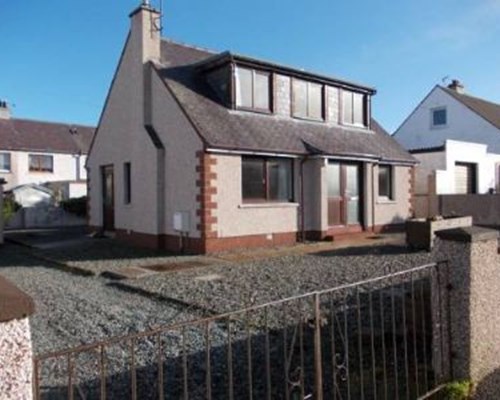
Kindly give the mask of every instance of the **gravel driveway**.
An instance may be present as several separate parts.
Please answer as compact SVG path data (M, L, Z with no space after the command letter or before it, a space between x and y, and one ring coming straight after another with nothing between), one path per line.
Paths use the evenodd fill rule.
M1 249L0 273L9 279L34 298L37 310L31 321L35 350L38 354L94 341L112 336L149 329L156 326L220 313L330 287L420 265L431 261L428 253L411 253L401 246L371 246L280 257L238 263L212 260L210 266L182 271L162 273L138 280L115 281L101 277L83 277L59 270L49 263L33 256L34 250L14 245L6 245ZM123 258L118 265L128 265L130 260ZM103 250L99 246L97 253Z
M223 255L219 258L197 257L170 257L145 251L127 249L108 240L84 241L85 245L75 248L74 244L60 248L32 249L12 244L5 245L0 251L0 272L32 297L36 304L36 314L30 319L35 353L42 354L129 333L148 330L158 326L197 319L321 289L325 289L425 264L431 261L429 253L409 253L404 246L387 244L331 250L323 246L312 246L309 254L298 254L292 249L288 254L279 252L268 258L234 258ZM203 326L199 326L188 331L186 345L179 333L172 332L162 337L166 358L177 361L169 364L167 375L174 378L184 344L188 347L193 380L189 387L199 388L205 378L203 367L205 356L200 351L205 345ZM101 275L80 276L61 270L60 262L78 263L97 272L105 269L195 260L206 262L207 266L157 274L137 280L110 280ZM107 353L108 372L113 371L114 394L126 398L128 378L127 363L128 342L124 342ZM148 366L155 357L155 337L149 337L139 343L136 358L141 370L142 394L156 391L155 386L147 386L155 367ZM65 398L67 391L65 384L67 378L61 365L48 362L41 372L48 398ZM99 387L95 362L90 353L80 359L79 374L87 379L77 389L86 393L84 398L92 398ZM226 349L227 332L225 327L215 324L211 330L212 345L220 349ZM222 366L227 355L213 353L214 363ZM170 394L177 398L179 382L171 382L165 386L175 391ZM244 346L239 356L235 355L235 362L245 362ZM263 347L254 341L255 358ZM241 343L245 343L245 332L243 327L239 334ZM57 259L58 263L52 264L47 258ZM237 371L245 371L243 366L235 366ZM259 328L255 324L255 334L259 337ZM281 351L278 343L273 349ZM233 321L236 331L239 322Z
M36 305L36 311L31 320L32 335L35 353L39 354L131 332L140 331L162 324L199 317L176 306L168 306L161 302L121 290L109 285L110 281L97 277L83 277L64 272L46 262L32 256L32 250L20 246L7 244L0 251L0 273L32 297Z

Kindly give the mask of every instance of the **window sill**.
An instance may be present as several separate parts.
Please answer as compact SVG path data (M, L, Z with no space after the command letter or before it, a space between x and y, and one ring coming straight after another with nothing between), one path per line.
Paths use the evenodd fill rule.
M397 203L394 199L390 199L386 197L381 197L379 198L378 198L376 203L378 204L389 205L393 204L397 204Z
M359 124L344 122L342 120L341 125L351 128L354 128L368 130L369 128L368 126L363 124Z
M0 170L0 173L3 174L10 174L13 172L9 170Z
M235 110L240 111L256 113L258 114L271 115L273 114L273 111L270 109L262 109L249 107L237 106L236 105Z
M431 124L430 128L431 130L435 130L446 129L448 126L448 124L444 124L436 125Z
M239 205L238 208L244 209L249 208L297 208L299 207L299 203L289 202L264 202L260 203L244 203Z
M309 122L325 123L325 119L323 118L317 118L292 114L292 118L298 120Z

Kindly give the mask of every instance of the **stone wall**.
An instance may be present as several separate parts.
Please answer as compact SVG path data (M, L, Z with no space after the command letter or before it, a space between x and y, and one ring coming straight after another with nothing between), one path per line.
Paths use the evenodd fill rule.
M449 332L447 339L451 355L449 372L452 380L470 379L476 387L476 399L497 399L500 392L500 325L500 314L498 310L500 303L500 262L498 254L498 231L475 227L438 231L434 254L437 260L448 260L448 270L444 272L446 280L442 280L448 293L446 304L449 309L442 313L450 318L440 322L447 325L445 331Z
M5 400L14 399L29 399L32 395L32 351L29 322L29 318L22 318L0 323L0 397Z
M32 347L30 334L29 317L34 311L34 305L33 300L4 278L0 276L0 399L5 400L32 399Z
M274 106L274 110L277 115L284 117L290 117L292 112L291 107L291 79L290 77L278 74L275 74L274 78L275 80L274 86L275 86Z

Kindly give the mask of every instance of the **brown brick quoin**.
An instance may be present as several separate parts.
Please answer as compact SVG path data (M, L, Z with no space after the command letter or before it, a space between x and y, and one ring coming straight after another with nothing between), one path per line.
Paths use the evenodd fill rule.
M415 192L416 166L415 168L414 166L410 168L409 173L410 174L409 181L409 212L412 217L414 216L415 208Z
M216 158L209 154L202 151L196 153L198 164L196 167L196 171L199 175L199 179L196 180L196 186L200 189L196 199L199 205L196 214L199 218L199 223L197 224L197 228L200 232L201 240L205 242L208 237L212 239L217 237L217 233L214 228L217 223L217 218L213 213L218 207L213 195L217 194L217 190L213 183L217 178L217 175L213 168L217 163ZM202 245L205 247L206 243Z

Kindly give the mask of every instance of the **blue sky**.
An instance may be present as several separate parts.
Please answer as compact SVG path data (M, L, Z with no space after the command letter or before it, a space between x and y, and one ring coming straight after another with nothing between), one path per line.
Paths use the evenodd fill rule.
M500 103L500 0L422 0L418 1L264 0L243 1L231 0L164 0L164 36L216 50L228 50L374 86L379 91L374 99L374 115L391 133L436 83L440 84L445 77L461 79L469 93ZM70 1L66 0L36 1L14 1L0 0L0 97L14 104L13 114L24 118L96 124L98 120L129 26L128 14L140 0L105 1L101 0Z

